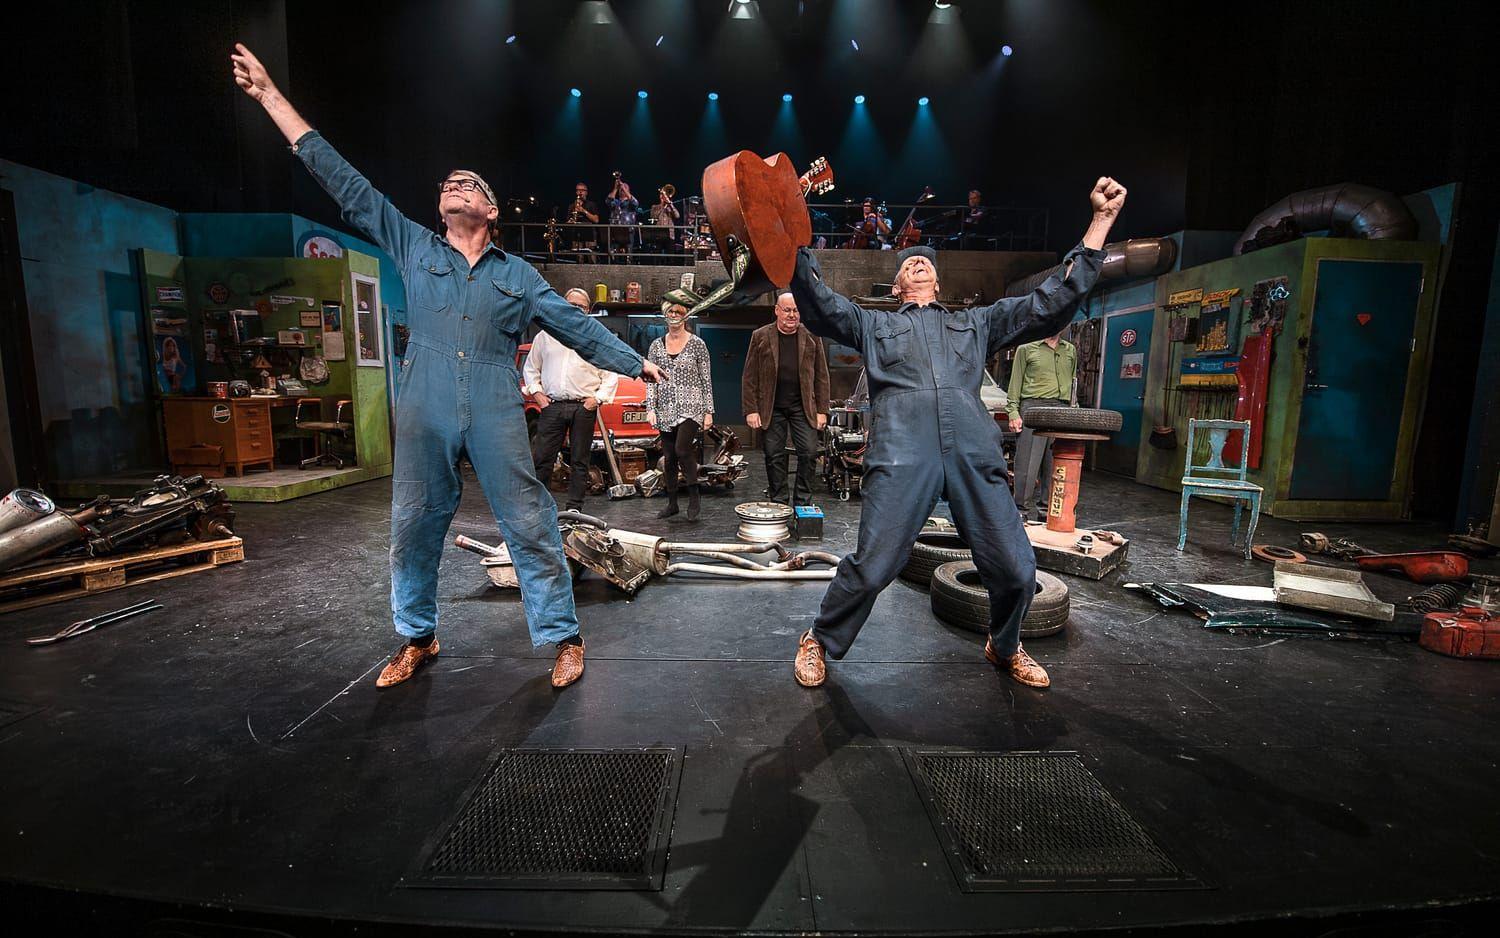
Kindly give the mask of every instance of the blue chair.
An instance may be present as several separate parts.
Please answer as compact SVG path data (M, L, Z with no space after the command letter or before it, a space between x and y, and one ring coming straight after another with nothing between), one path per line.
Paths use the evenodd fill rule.
M1234 517L1230 543L1233 547L1239 536L1241 515L1245 501L1250 503L1251 514L1243 545L1245 558L1250 559L1253 539L1260 511L1262 487L1246 480L1248 443L1250 436L1250 421L1195 419L1190 418L1186 446L1186 467L1181 481L1182 489L1178 551L1185 550L1189 499L1194 495L1212 495L1234 499ZM1225 466L1221 458L1230 431L1241 430L1241 452L1237 467ZM1195 464L1195 434L1200 429L1208 431L1208 462Z

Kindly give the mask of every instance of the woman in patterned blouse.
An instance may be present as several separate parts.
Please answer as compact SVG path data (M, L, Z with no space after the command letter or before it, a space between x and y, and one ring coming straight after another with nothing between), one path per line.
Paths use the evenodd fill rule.
M657 364L669 377L665 383L647 385L648 420L658 429L665 459L665 479L669 502L657 517L668 518L678 513L679 464L687 485L689 504L686 521L697 521L700 509L698 475L697 434L711 426L714 411L709 354L705 342L686 329L687 307L668 300L661 305L668 327L666 335L653 341L647 353L647 360Z

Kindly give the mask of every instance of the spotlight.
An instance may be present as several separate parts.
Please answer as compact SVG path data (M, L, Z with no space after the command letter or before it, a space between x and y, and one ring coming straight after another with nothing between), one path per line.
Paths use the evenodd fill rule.
M751 1L749 0L738 0L739 3L743 5L747 4Z
M517 36L513 34L506 38L505 43L506 45L512 44L517 40Z
M918 99L918 105L924 107L929 105L930 101L929 97L923 96Z
M952 4L951 0L934 0L934 5L936 9L944 10L950 8Z
M793 99L793 95L790 93L784 93L782 96L782 101L785 103L790 103Z
M654 45L658 47L663 43L665 37L664 38L664 34L659 36Z
M1012 47L1008 45L1003 45L1001 49L1001 54L1006 57L1010 57L1013 53Z
M854 104L859 105L865 104L866 100L866 96L862 94L859 94L854 97Z
M861 50L856 40L852 39L850 40L852 48L857 52Z
M646 99L648 96L648 92L645 90L639 90L637 93L638 98L642 99Z
M719 93L711 91L707 95L708 101L717 101L719 98Z
M581 97L581 90L575 87L570 89L570 93L572 97L577 98Z

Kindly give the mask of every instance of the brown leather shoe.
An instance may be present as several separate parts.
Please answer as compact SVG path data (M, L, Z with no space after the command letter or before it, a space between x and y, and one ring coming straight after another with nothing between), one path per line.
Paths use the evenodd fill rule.
M812 631L808 630L799 640L799 647L794 663L794 675L798 683L805 687L818 687L824 683L826 678L826 669L823 646L813 637Z
M988 639L984 651L985 658L993 665L1004 670L1016 681L1030 687L1043 688L1050 686L1050 679L1045 669L1018 645L1017 652L1008 659L1002 660L994 650Z
M419 667L437 656L439 649L439 642L435 639L425 648L410 644L405 645L393 658L383 670L376 681L377 688L385 688L404 682L412 677Z
M554 688L564 688L577 681L584 673L584 644L566 644L559 648L552 673L551 683Z

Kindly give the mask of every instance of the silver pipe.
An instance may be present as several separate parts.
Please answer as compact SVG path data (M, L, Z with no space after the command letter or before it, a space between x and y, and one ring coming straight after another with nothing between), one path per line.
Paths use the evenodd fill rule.
M668 566L665 572L667 576L679 572L692 572L720 576L749 579L794 580L831 580L835 574L835 570L775 570L767 568L752 571L706 564L688 563L673 563Z
M741 542L720 543L706 542L663 542L658 548L669 553L675 552L696 553L707 551L723 553L742 553L747 554L775 552L780 559L790 556L791 552L778 542L771 541L745 543Z
M454 546L485 556L494 556L500 553L498 548L464 535L458 535L454 541Z
M766 565L748 559L741 555L711 551L683 551L683 553L721 561L746 569L755 570L773 569Z
M55 504L43 493L29 489L17 488L0 500L0 533L32 523L56 511Z
M87 531L68 513L55 511L35 522L0 534L0 570L6 570L47 554L84 539Z

